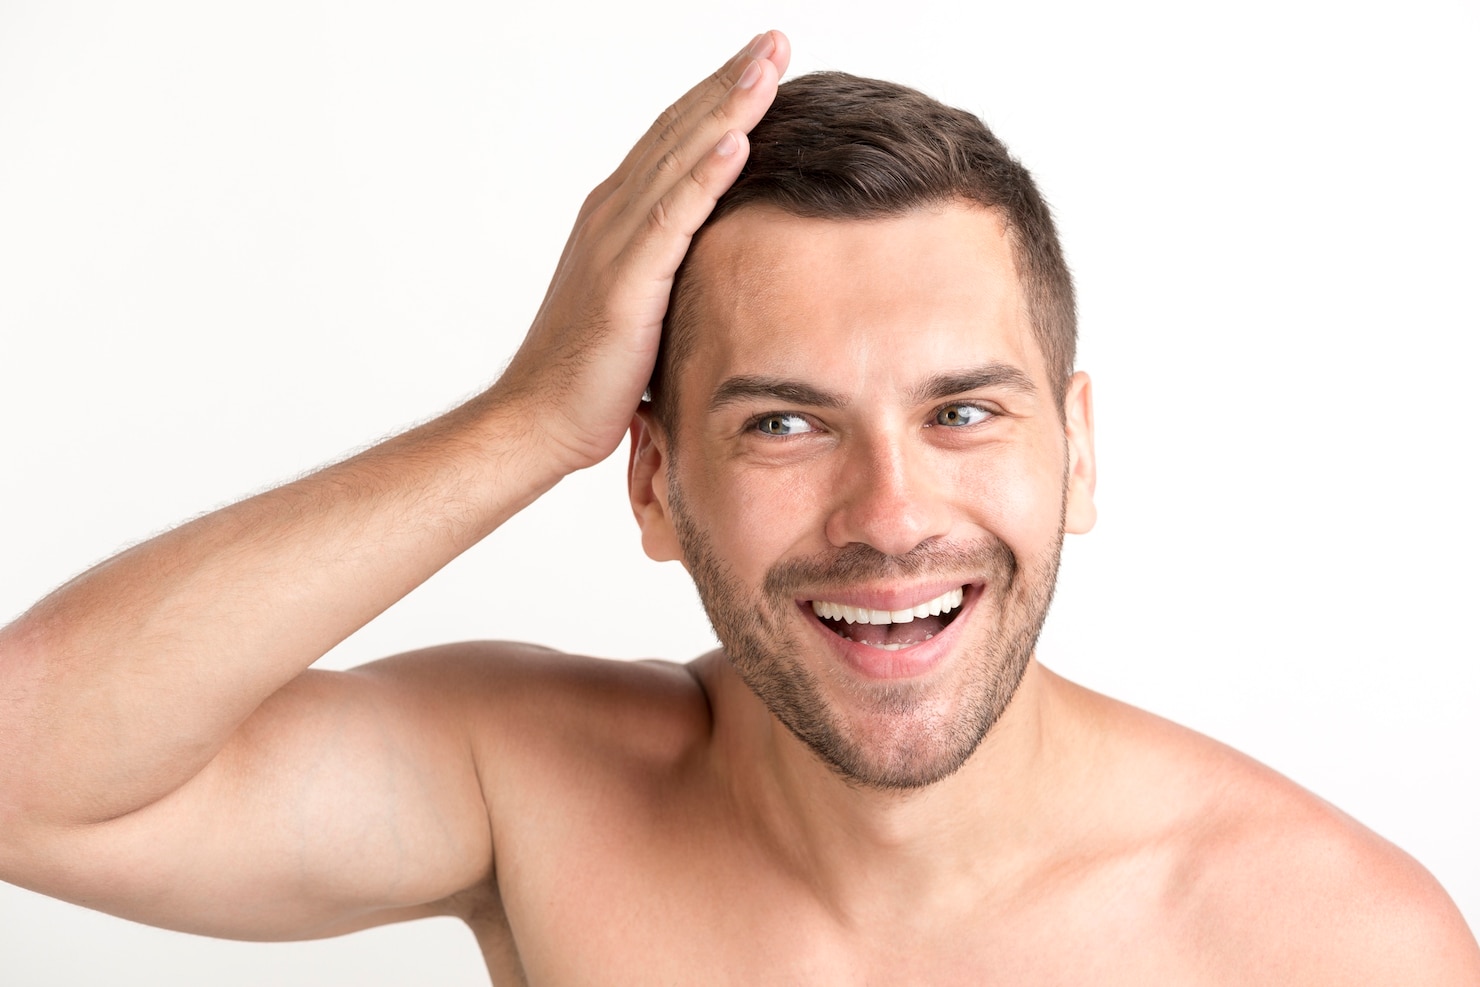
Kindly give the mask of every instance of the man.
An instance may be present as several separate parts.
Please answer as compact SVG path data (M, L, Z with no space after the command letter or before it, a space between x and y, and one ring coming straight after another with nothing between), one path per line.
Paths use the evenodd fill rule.
M16 883L158 925L251 939L316 937L429 914L458 914L476 931L495 982L1480 983L1480 952L1441 888L1406 856L1265 769L1186 731L1073 686L1035 663L1032 650L1052 592L1062 534L1093 524L1094 451L1089 381L1073 369L1072 296L1047 213L1026 176L973 121L898 88L833 76L799 81L763 123L789 58L786 38L767 32L670 109L586 203L534 326L498 384L454 412L334 467L198 520L116 557L41 602L0 636L2 876ZM631 434L630 496L648 554L687 565L725 648L686 665L609 663L506 643L436 647L344 673L305 671L316 658L571 472L602 460Z

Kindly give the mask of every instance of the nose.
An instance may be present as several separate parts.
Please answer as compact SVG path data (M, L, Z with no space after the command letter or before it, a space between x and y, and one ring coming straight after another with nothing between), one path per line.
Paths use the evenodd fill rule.
M946 535L951 521L948 499L943 495L941 480L922 450L903 442L879 442L858 449L845 459L835 492L836 499L825 526L829 542L839 549L853 543L867 544L885 555L902 556L931 539Z

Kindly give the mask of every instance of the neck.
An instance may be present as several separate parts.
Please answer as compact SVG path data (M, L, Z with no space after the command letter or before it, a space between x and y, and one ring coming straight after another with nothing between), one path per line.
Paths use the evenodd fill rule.
M933 899L944 905L963 895L980 896L983 888L1009 889L1061 839L1052 822L1073 815L1072 804L1083 798L1087 787L1082 744L1069 740L1070 720L1059 697L1063 681L1031 661L1009 706L961 769L935 784L908 790L878 790L847 782L788 731L743 683L719 653L702 661L699 671L714 705L715 751L720 775L731 790L736 812L826 900L845 916L887 901L907 909Z

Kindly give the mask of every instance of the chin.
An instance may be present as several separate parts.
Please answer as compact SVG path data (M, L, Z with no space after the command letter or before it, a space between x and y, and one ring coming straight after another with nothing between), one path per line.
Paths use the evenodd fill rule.
M966 763L1009 706L1031 657L1031 643L1025 650L993 659L952 663L963 675L932 676L927 680L850 683L836 697L800 665L774 663L753 651L725 650L737 672L767 708L809 750L848 783L869 789L895 791L917 789L947 779Z
M1002 541L990 537L964 545L923 545L906 556L888 556L856 543L823 556L793 559L772 568L760 589L748 588L714 551L705 532L690 521L671 482L670 505L686 565L731 666L776 719L848 784L876 790L915 790L949 778L966 763L1009 706L1026 671L1052 597L1062 536L1024 567ZM833 609L824 602L864 595L890 583L930 586L929 596L953 585L961 588L962 612L928 640L907 649L889 651L869 646L877 631L851 637L828 625Z

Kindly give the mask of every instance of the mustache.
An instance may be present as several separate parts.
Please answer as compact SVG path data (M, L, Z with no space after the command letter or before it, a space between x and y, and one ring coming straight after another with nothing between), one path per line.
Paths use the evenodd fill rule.
M1015 575L1018 567L1016 556L1001 540L989 537L967 543L945 544L925 542L903 555L889 555L863 543L854 543L835 551L786 561L771 568L765 577L763 589L771 597L792 598L802 589L819 585L834 586L923 576L961 576L963 583L977 581L981 575L1001 579L1004 585Z

